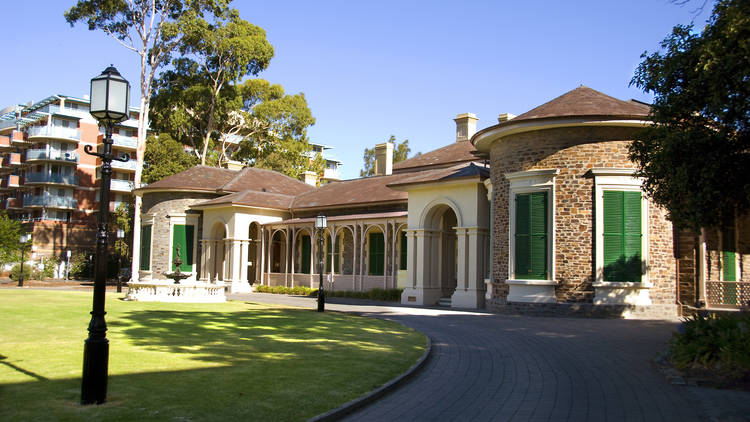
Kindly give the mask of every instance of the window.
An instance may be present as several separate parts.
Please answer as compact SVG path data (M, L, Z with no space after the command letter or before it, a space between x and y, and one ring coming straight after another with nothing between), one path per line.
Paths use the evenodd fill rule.
M329 272L340 273L340 252L341 238L340 236L336 237L336 243L332 250L332 245L331 236L327 234L326 240L327 244L326 251L327 260L326 263L326 267ZM333 257L333 268L331 265L331 261Z
M640 191L603 191L603 225L602 229L603 263L603 275L605 281L622 282L640 282L642 274L642 228L641 208L642 196Z
M194 227L193 225L181 225L175 224L173 227L173 232L172 261L171 265L172 271L176 271L176 267L174 264L174 260L177 256L178 246L180 253L180 258L183 264L179 267L181 272L192 272L193 268Z
M651 287L648 278L648 201L641 191L642 180L633 176L634 169L597 168L590 170L594 177L595 189L594 197L595 229L595 250L596 280L594 287L611 288L616 284L609 285L605 283L640 283L632 286L619 285L620 288L629 287L636 289L647 289ZM640 293L645 303L649 301L645 290ZM606 295L605 289L601 295Z
M399 270L407 270L407 256L408 249L407 251L408 245L407 236L405 231L402 231L400 238L401 245L400 258L400 265Z
M548 252L547 247L549 234L547 225L548 215L548 200L546 191L520 194L515 195L516 206L515 219L515 255L514 259L515 279L546 280L549 274L547 265L548 259Z
M368 275L384 275L384 238L383 233L370 233L369 238L369 256Z
M146 271L150 270L151 242L151 232L152 226L148 225L146 226L142 226L141 231L140 258L140 265L139 269Z
M303 235L301 239L302 240L301 249L301 264L300 273L310 274L311 266L311 239L309 235Z
M556 169L539 169L504 174L510 183L509 202L510 219L509 223L509 280L515 286L533 285L538 286L551 286L555 284L554 233L555 233L554 214L555 177L560 172ZM516 290L523 288L518 286Z

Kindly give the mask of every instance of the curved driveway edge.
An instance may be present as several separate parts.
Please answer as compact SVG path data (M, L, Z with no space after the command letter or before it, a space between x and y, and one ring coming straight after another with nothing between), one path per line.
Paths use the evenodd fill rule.
M371 403L394 390L414 376L419 371L423 369L431 355L432 349L432 343L430 337L425 335L427 342L425 351L418 361L405 372L378 388L360 397L350 401L339 407L323 414L311 418L308 422L325 422L338 420L344 416L350 414L358 409Z

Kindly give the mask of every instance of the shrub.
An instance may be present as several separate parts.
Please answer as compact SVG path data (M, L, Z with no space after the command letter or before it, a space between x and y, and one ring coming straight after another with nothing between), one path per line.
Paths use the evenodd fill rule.
M685 319L681 331L674 334L670 349L672 362L677 368L684 369L713 370L734 378L750 375L750 313L733 315L715 315L705 316L699 315Z
M34 272L33 265L29 263L24 263L24 269L23 273L24 277L24 280L31 280L36 278ZM10 274L10 278L14 281L18 281L19 279L21 265L20 263L14 265L11 270Z
M326 291L326 295L332 297L340 297L386 301L398 301L400 300L403 289L386 289L376 288L371 290L362 292L348 291ZM308 287L301 286L291 287L257 285L255 290L262 293L285 294L294 295L317 296L317 289L312 289Z
M41 276L40 280L54 277L54 273L55 269L59 264L61 260L56 256L52 255L44 258L44 263L43 268L41 272Z
M69 276L72 278L90 278L93 276L94 268L94 263L93 259L89 259L89 256L95 255L91 252L77 252L71 256L70 263Z

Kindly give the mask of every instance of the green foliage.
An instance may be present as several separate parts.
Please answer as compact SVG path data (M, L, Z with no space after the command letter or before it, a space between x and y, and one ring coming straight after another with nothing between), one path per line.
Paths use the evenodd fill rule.
M363 292L357 291L326 291L326 296L336 297L340 297L361 299L396 302L400 301L403 290L404 289L398 288L387 289L376 288Z
M173 139L171 135L166 133L162 133L157 136L150 135L147 142L144 160L143 183L152 183L190 168L198 164L198 158L185 151L183 144Z
M403 140L401 143L397 143L394 135L391 135L387 142L394 143L393 164L408 159L408 156L411 151L408 139ZM360 177L369 177L375 175L375 148L365 148L363 156L364 167L360 172ZM420 153L415 154L419 155Z
M677 368L703 369L716 370L725 375L734 376L750 375L750 314L744 313L733 315L713 315L705 317L700 315L685 319L683 325L684 331L674 334L671 344L671 360Z
M312 171L321 176L325 170L326 160L319 154L315 154L313 159L309 157L311 149L307 141L285 140L279 142L278 146L266 154L255 159L254 166L259 168L263 168L280 172L293 178L298 179L305 171Z
M18 261L20 258L21 243L19 242L20 236L23 232L22 226L20 222L9 218L6 212L0 210L0 266L11 262Z
M118 258L121 257L128 258L130 255L130 248L129 244L132 236L133 207L131 203L120 203L112 214L111 219L115 233L118 229L122 229L124 232L124 236L122 239L115 237L114 247L112 251Z
M640 166L639 175L645 178L644 188L654 201L668 210L670 219L679 226L697 228L715 226L734 217L735 213L742 214L750 211L750 129L750 77L750 2L739 0L717 1L710 20L701 33L696 33L692 26L677 26L661 44L662 52L642 55L643 60L630 83L655 96L652 112L653 126L638 134L630 149L630 158Z
M271 286L259 285L255 287L255 291L261 293L284 294L290 295L313 296L317 294L317 289L312 289L308 287L302 286L289 287L281 286Z
M362 292L354 291L330 291L326 290L326 296L374 300L396 302L400 300L403 289L398 288L392 289L387 289L375 288L370 290ZM254 287L256 292L265 293L310 296L317 296L317 289L301 286L292 287L259 285Z
M40 275L40 281L45 279L54 277L54 269L58 266L60 262L60 258L54 255L44 257L43 268Z
M72 254L69 264L69 278L91 278L94 274L94 263L93 256L95 255L93 251L86 252L77 252Z
M42 280L41 272L39 271L28 262L25 262L23 266L24 281L33 280ZM9 276L14 282L19 280L21 265L20 263L13 265Z

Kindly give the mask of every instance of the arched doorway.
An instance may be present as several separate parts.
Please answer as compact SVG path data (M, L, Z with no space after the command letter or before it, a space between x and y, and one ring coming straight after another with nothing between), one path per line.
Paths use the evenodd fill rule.
M427 239L427 250L432 256L428 273L430 278L429 284L440 290L441 301L449 300L456 288L458 275L458 256L457 237L455 228L458 224L456 215L452 208L446 205L437 205L429 212L425 221L425 229L431 234Z
M260 228L258 223L254 222L250 224L248 231L248 237L249 241L247 251L247 280L251 285L260 280L260 264L258 251L260 250Z

